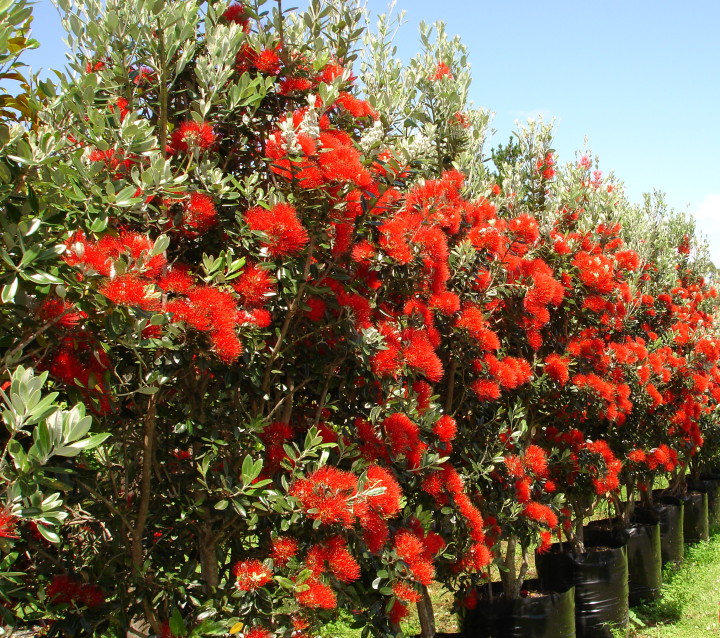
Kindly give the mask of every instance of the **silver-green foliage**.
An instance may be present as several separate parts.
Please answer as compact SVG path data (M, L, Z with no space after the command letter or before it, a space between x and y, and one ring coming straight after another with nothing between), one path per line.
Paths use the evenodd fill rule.
M78 404L68 409L59 402L57 392L44 392L48 375L47 371L36 375L33 369L20 366L12 372L9 387L5 390L0 389L0 401L2 405L2 420L9 435L0 458L0 476L5 483L4 508L17 518L36 521L40 532L51 542L57 542L59 538L54 530L67 517L61 492L66 486L55 478L57 469L47 466L54 457L75 457L85 450L90 450L102 444L110 435L106 433L90 434L93 417L85 414L84 404Z

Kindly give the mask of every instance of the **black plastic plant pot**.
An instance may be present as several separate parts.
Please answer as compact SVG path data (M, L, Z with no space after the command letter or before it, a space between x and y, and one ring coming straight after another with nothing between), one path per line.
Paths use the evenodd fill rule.
M654 504L653 509L659 520L662 565L671 562L678 563L683 561L684 557L684 500L671 496L665 496L658 492L653 492Z
M697 491L706 492L708 496L708 521L710 529L720 526L720 476L712 474L702 474L699 480L690 480L688 486L691 491Z
M690 491L684 498L684 540L687 545L709 540L708 507L708 496L706 492L694 491Z
M636 509L633 522L622 532L627 544L629 600L629 606L636 606L644 602L658 599L662 582L662 557L660 526L655 513Z
M536 556L536 565L542 586L548 589L556 589L563 586L575 585L575 614L577 638L612 638L614 629L626 628L628 623L628 572L627 547L608 533L602 547L587 547L587 551L583 553L572 552L567 544L554 544L548 553Z
M466 612L462 629L463 638L575 638L575 608L574 587L566 587L557 591L541 591L538 580L527 580L524 585L524 591L528 592L527 596L516 599L505 598L502 594L502 587L500 583L492 583L493 599L480 598L475 608Z

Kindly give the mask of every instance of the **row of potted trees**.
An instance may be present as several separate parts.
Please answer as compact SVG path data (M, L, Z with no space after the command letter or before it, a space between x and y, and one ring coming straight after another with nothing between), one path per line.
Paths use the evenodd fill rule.
M558 543L553 545L548 552L535 555L538 579L524 581L522 596L516 600L503 596L502 587L484 586L471 607L464 614L461 631L464 636L503 637L610 637L628 626L629 608L658 599L662 582L662 567L669 563L678 565L684 558L684 544L708 540L710 527L717 527L719 477L709 473L682 498L670 496L663 490L656 490L653 506L647 507L637 504L629 525L619 518L594 520L585 526L586 551L578 553Z
M716 291L705 278L710 263L688 217L666 211L660 198L633 206L613 176L603 176L588 151L561 167L552 149L551 127L531 122L490 153L483 150L489 114L468 104L466 49L439 26L421 28L422 52L405 66L393 57L393 19L383 16L372 31L362 10L340 2L312 2L305 12L285 12L281 3L61 2L73 57L57 85L27 81L4 120L0 201L4 210L1 323L4 373L3 512L0 524L4 623L46 623L74 635L243 635L249 638L309 635L344 608L367 633L401 634L410 605L416 605L424 637L436 633L429 587L439 583L452 592L464 614L499 596L510 606L523 597L534 552L546 590L561 570L541 566L554 560L622 571L626 548L615 568L605 559L615 551L588 552L602 533L585 524L604 503L614 507L622 533L602 542L607 548L656 536L630 525L653 506L670 522L672 508L658 506L652 488L667 478L672 495L686 494L686 475L716 462L719 341L715 323ZM579 626L593 630L618 588L593 586L587 596L575 585ZM6 9L8 29L25 30L28 12L21 1ZM658 583L630 580L633 597L652 595ZM569 615L564 630L546 620L523 636L571 630Z

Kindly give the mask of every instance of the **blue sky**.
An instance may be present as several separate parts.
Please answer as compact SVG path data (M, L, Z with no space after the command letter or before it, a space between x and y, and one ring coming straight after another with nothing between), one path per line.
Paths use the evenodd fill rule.
M516 120L538 115L556 119L556 148L561 162L572 159L587 137L589 147L599 159L604 172L614 171L625 184L631 200L639 201L644 193L657 188L665 192L670 206L693 213L702 232L708 237L715 264L720 265L720 11L718 0L689 0L683 3L660 0L608 0L598 3L557 0L542 2L525 0L463 1L397 0L397 9L406 9L406 23L396 38L400 56L406 59L418 50L417 26L420 21L445 21L449 35L458 34L469 47L473 79L471 100L495 113L492 125L498 132L493 142L505 142ZM33 35L42 46L25 59L35 68L62 66L64 48L58 14L49 0L36 2ZM387 11L386 0L367 0L372 13Z

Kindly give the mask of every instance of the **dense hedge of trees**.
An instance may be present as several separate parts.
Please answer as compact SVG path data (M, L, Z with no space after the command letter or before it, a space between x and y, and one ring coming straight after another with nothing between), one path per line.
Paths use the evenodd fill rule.
M283 12L281 3L60 0L73 58L67 71L44 83L21 74L30 9L20 0L1 4L0 71L18 83L0 102L0 254L3 441L0 525L0 610L7 625L44 623L60 634L195 636L238 634L251 638L308 635L343 608L374 636L399 633L410 604L417 604L425 636L434 632L428 585L440 583L455 595L459 609L474 604L476 586L499 574L507 595L518 596L531 554L563 536L581 550L583 521L604 501L628 518L635 498L650 500L653 483L665 477L681 492L686 474L716 460L720 346L715 325L716 291L704 277L711 267L690 218L666 209L660 195L632 205L613 176L603 176L589 151L562 165L553 151L551 127L531 121L493 151L484 148L489 114L468 104L466 48L439 25L421 27L421 53L405 65L394 59L393 20L383 15L373 27L362 10L345 2L312 2L305 12Z

